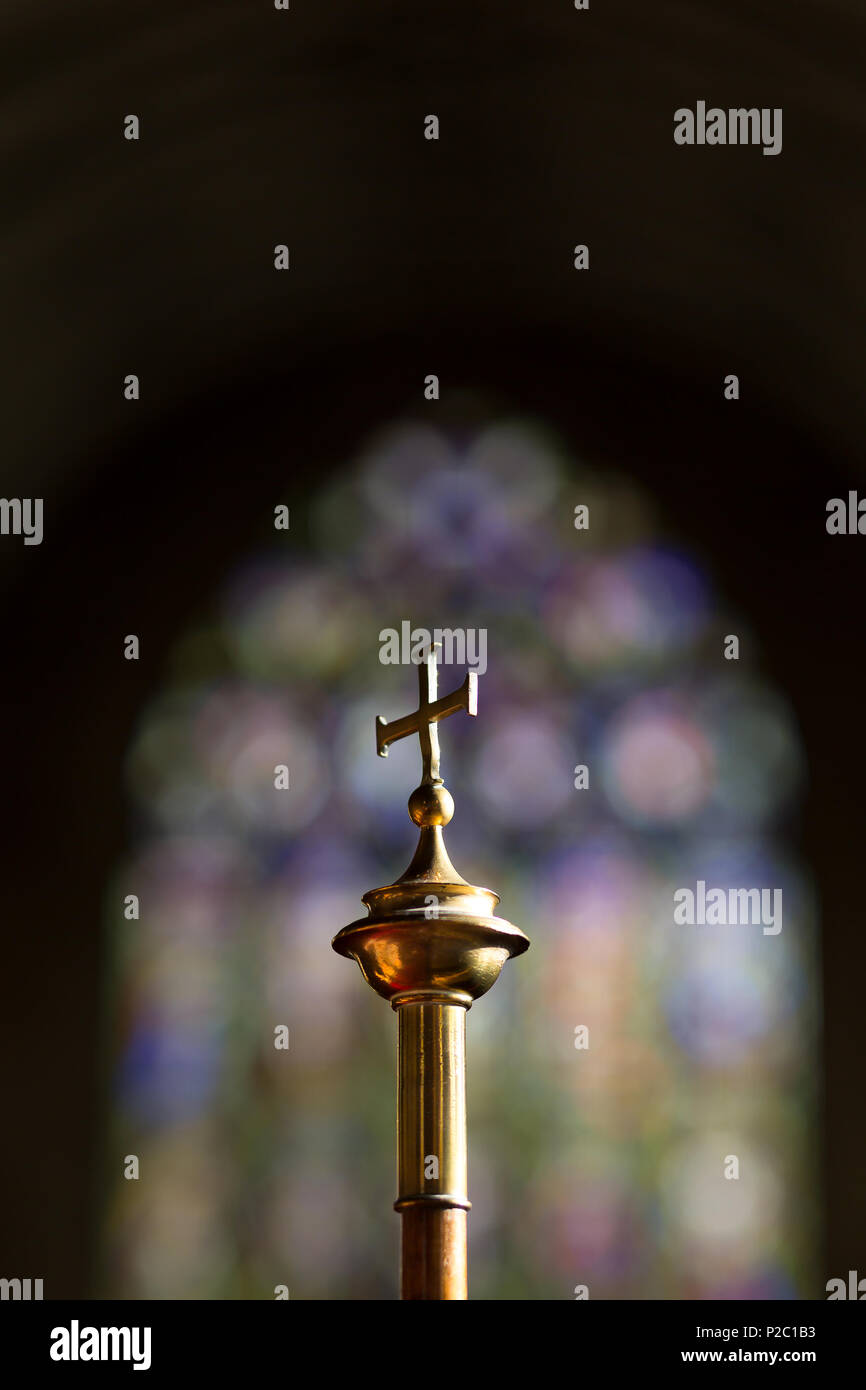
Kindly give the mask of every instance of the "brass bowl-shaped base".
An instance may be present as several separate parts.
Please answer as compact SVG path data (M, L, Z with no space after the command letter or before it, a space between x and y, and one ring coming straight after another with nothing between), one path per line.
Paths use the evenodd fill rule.
M355 959L369 985L391 1003L399 996L415 994L450 999L468 1005L487 991L496 981L506 960L525 951L530 943L523 933L507 921L493 916L470 916L437 909L434 917L426 917L424 909L411 909L395 920L362 919L345 927L332 942L336 952Z

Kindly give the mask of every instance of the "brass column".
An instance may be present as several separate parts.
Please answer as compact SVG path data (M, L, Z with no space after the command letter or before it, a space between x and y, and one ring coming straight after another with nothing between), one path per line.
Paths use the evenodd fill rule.
M453 816L454 803L439 774L438 721L459 710L477 713L477 678L471 673L457 692L437 700L435 651L430 651L419 669L419 707L413 714L388 724L377 721L377 750L383 757L392 741L418 732L423 753L423 780L409 798L409 813L421 835L410 867L396 882L363 895L369 916L345 927L333 941L334 950L357 961L367 982L392 1005L398 1016L398 1196L394 1205L402 1217L402 1298L455 1300L467 1298L467 1216L468 1210L465 1081L465 1020L468 1009L496 980L505 961L530 945L522 931L493 914L499 898L491 890L471 885L458 874L447 855L442 832Z
M403 1299L465 1299L467 1295L467 1269L466 1232L468 1207L465 1081L465 1023L467 1004L409 996L391 1001L398 1014L398 1198L394 1206L402 1215L401 1289Z

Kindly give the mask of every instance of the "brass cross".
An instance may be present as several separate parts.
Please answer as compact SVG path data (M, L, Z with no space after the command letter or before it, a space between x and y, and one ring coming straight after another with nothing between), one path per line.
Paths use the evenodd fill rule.
M477 672L469 672L461 686L446 696L437 699L437 666L436 649L441 643L433 643L418 666L419 680L419 703L417 711L388 723L381 715L377 717L376 732L377 754L386 757L391 743L417 732L420 739L423 763L423 782L440 782L439 764L440 754L437 725L439 721L461 710L473 716L477 715Z

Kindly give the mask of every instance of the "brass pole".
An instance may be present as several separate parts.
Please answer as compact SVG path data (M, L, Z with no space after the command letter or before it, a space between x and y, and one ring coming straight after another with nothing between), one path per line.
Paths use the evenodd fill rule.
M409 815L421 832L410 867L396 882L363 895L369 916L345 927L333 941L334 950L357 961L367 982L393 1006L398 1016L398 1195L395 1205L402 1222L401 1295L406 1300L458 1300L467 1298L467 1216L468 1210L465 1080L465 1016L474 1001L494 984L506 960L525 951L530 942L518 928L493 913L499 899L491 890L471 885L457 873L444 847L443 828L452 818L455 805L439 774L438 722L461 709L474 716L477 708L477 678L471 672L458 691L437 700L436 652L431 650L419 670L419 707L414 713L388 724L377 720L377 751L385 757L392 741L418 732L422 750L422 781L409 798Z
M465 1084L465 1004L410 998L393 1000L398 1016L398 1200L394 1203L402 1218L401 1286L403 1299L465 1299L467 1295L467 1214L468 1210Z

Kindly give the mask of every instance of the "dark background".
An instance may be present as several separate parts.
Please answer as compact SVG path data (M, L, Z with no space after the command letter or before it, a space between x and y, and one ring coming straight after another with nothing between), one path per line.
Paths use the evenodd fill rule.
M860 718L866 695L861 613L864 538L826 535L825 503L863 482L864 140L866 13L851 0L793 7L789 0L639 4L594 0L585 14L565 0L439 0L435 6L295 0L286 15L265 1L8 4L0 17L3 454L2 495L45 497L44 544L0 537L4 847L0 900L4 929L2 1275L44 1278L48 1298L88 1294L103 1185L100 1130L107 1100L103 892L127 833L121 762L139 708L160 685L167 650L261 532L263 514L283 500L302 512L306 487L351 458L369 430L408 410L446 419L463 387L477 388L510 413L539 415L561 431L576 452L629 472L655 500L674 533L708 560L720 588L760 641L767 675L785 690L799 718L811 770L800 844L819 886L824 980L826 1278L866 1264L862 875L866 768ZM754 148L681 149L673 144L673 110L696 103L784 108L783 153L772 159ZM122 661L122 636L142 636L142 661ZM440 374L443 401L423 403L423 377ZM572 270L574 243L590 245L590 273ZM290 245L291 271L273 271L275 243ZM123 400L126 373L141 375L142 400ZM723 377L739 374L742 400L723 401ZM141 116L141 141L123 140L125 114ZM441 117L439 143L422 139L428 112Z

